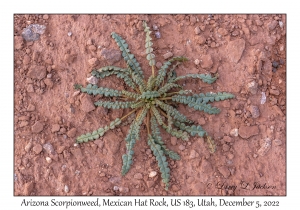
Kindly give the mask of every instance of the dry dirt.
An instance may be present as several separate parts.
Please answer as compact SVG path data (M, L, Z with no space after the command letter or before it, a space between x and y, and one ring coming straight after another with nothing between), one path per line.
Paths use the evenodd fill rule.
M14 14L14 195L286 195L286 15L203 15L197 14L177 15L58 15ZM194 79L186 79L186 89L192 89L195 93L224 91L234 93L235 99L212 103L222 110L219 115L208 115L184 106L179 106L179 110L191 119L199 123L213 137L217 147L216 153L211 154L203 138L193 137L186 143L163 132L163 137L168 147L181 155L181 160L177 161L168 160L171 168L171 179L169 192L164 190L156 160L151 153L147 144L144 126L140 139L135 146L134 162L128 174L122 177L120 173L122 164L121 156L125 153L125 138L129 124L108 132L99 140L75 146L75 137L105 125L114 118L126 114L129 110L108 110L100 107L96 108L92 102L100 98L90 97L76 93L73 87L74 83L87 84L86 78L90 76L91 70L108 65L126 67L124 60L120 56L119 49L110 34L114 31L123 37L127 42L131 51L140 63L147 78L152 72L145 57L144 46L145 36L142 25L142 20L146 20L149 26L157 25L161 37L156 39L153 33L154 51L157 61L163 64L165 54L170 52L175 56L185 55L191 60L177 68L177 75L192 73L219 73L219 79L211 86ZM23 29L31 24L38 24L46 26L45 32L35 41L25 41L22 36ZM115 77L99 81L98 85L115 88L120 90L126 87L122 80ZM261 104L262 92L266 94L266 102ZM151 171L159 172L156 176L148 178Z

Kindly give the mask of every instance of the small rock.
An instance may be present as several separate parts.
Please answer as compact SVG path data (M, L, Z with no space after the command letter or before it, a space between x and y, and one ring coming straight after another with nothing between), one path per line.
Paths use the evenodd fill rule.
M35 110L35 106L33 104L29 104L27 108L27 112L28 110L30 112Z
M72 96L73 97L74 97L80 94L81 91L79 90L77 91L75 91Z
M173 53L172 52L168 52L163 55L164 59L168 59L173 56Z
M20 128L24 127L30 124L29 123L28 121L22 121L19 125Z
M180 146L179 144L179 150L183 151L185 148L185 146L181 144Z
M233 137L237 137L239 133L239 130L236 128L235 128L230 131L230 135Z
M103 172L100 172L99 176L101 177L105 177L107 175Z
M225 177L223 178L228 178L230 176L230 172L226 166L221 166L219 167L218 168L219 172Z
M14 46L16 50L19 50L23 48L24 42L23 38L20 36L15 36L14 39Z
M67 133L67 136L71 138L72 138L76 136L77 129L75 128L70 129Z
M199 157L199 155L195 150L191 150L191 152L189 158L189 159L193 159Z
M43 148L42 147L40 144L38 144L34 146L33 149L34 153L36 154L40 154L41 153Z
M69 188L68 185L65 185L64 188L64 192L67 193L69 192Z
M270 31L275 29L278 23L278 21L274 20L272 21L268 24L268 27Z
M41 34L43 34L46 28L46 26L37 24L32 24L30 25L25 28L24 29L22 33L22 37L28 42L33 41L35 41L39 39Z
M269 151L271 147L271 143L272 143L270 139L268 138L266 138L262 144L261 147L257 152L260 156L262 156L266 155L268 151Z
M177 138L172 136L171 139L171 143L174 147L177 143Z
M94 142L98 147L98 148L102 149L104 145L104 141L99 139L97 140L94 141Z
M217 33L223 36L227 35L228 33L228 31L224 28L219 28L217 32L219 32Z
M242 138L247 139L251 137L252 136L259 134L259 130L258 126L254 125L256 126L247 126L241 125L243 126L240 126L239 130L239 134Z
M260 19L256 19L255 22L257 26L262 26L263 24L263 23Z
M205 43L206 41L206 40L205 36L201 35L199 35L195 37L195 39L196 43L201 45Z
M54 155L55 153L54 149L51 143L47 143L43 145L43 147L49 155Z
M60 125L59 124L56 124L52 125L51 131L52 133L57 132L60 130Z
M31 141L25 146L24 150L28 153L28 151L29 153L33 145Z
M40 80L46 77L47 71L45 66L42 66L34 65L32 66L31 66L27 74L27 76L33 79L37 79Z
M276 146L278 146L282 145L282 141L278 139L276 139L273 141Z
M195 65L199 65L200 63L201 62L197 59L194 61Z
M121 60L121 52L118 50L112 49L108 49L104 48L101 52L101 56L110 64L108 65L112 65L117 62Z
M46 87L52 88L54 84L52 80L50 78L46 78L44 81L44 83L48 86Z
M254 95L257 93L258 85L255 81L253 81L247 84L249 92Z
M134 176L135 179L142 180L143 179L143 175L140 173L136 173Z
M48 162L50 164L52 161L53 160L49 157L46 157L47 164Z
M109 182L113 183L114 184L115 184L121 181L121 178L119 177L111 177L109 180Z
M201 31L199 27L197 26L194 30L195 34L197 35L201 33Z
M148 188L154 187L152 186L156 183L155 182L151 180L146 182Z
M34 122L36 123L31 127L32 132L35 133L39 133L43 130L44 124L42 122L38 121Z
M99 79L96 77L92 76L88 78L87 79L88 83L96 85L98 83Z
M153 25L153 30L158 30L158 26L157 25Z
M179 191L181 188L179 186L174 184L174 186L173 184L171 189L173 189L171 190L176 192Z
M32 84L28 84L27 88L26 89L28 93L30 93L34 92L34 89Z
M93 102L92 101L90 96L86 95L83 98L82 96L81 103L81 110L87 113L91 111L95 110L95 107Z
M258 118L260 116L260 112L258 106L254 106L252 105L250 107L250 111L253 119L254 118Z
M209 55L205 55L201 57L201 67L205 69L210 69L213 65L213 61L211 55L207 54Z
M274 61L273 60L272 65L274 68L278 68L279 64L278 62Z
M23 64L26 65L30 63L31 59L28 55L25 55L23 59Z
M240 60L245 48L245 40L243 39L237 39L233 41L230 41L227 46L227 55L230 61L236 63L240 62L238 61Z
M275 90L271 89L270 88L269 93L273 95L278 95L276 96L280 95L280 91L279 90Z
M237 30L234 30L231 34L233 36L237 36L241 33Z
M93 67L94 67L99 64L99 62L97 58L92 58L88 60L88 64Z
M50 17L49 16L45 14L44 16L43 14L43 19L46 20Z
M277 22L279 23L280 28L283 28L284 24L282 21Z
M24 192L23 190L24 195L28 196L31 195L32 192L34 188L34 183L32 182L28 182L30 183L25 183L24 188Z
M226 144L223 144L222 148L224 152L226 152L230 150L230 146Z
M113 189L114 191L118 191L119 189L119 187L118 186L114 186Z
M96 51L97 50L96 46L92 45L88 46L88 49L91 51Z
M224 136L223 139L224 141L229 143L234 142L234 140L228 136Z
M152 178L156 176L157 174L157 172L156 171L152 171L149 173L149 177Z
M158 39L162 38L161 37L161 35L159 31L156 31L155 33L155 37Z
M125 187L119 187L119 192L124 193L128 193L129 192L129 188Z

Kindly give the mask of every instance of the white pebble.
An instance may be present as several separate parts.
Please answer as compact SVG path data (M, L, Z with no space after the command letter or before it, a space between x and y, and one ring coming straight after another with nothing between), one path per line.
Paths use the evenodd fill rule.
M201 62L197 59L194 61L195 65L199 65L200 63Z
M113 189L114 191L118 191L119 189L119 187L118 186L114 186Z
M72 36L72 32L68 32L68 36Z
M66 184L64 187L65 194L66 193L70 192L69 191L69 188Z
M239 129L235 128L230 131L230 135L236 137L238 136L238 130Z
M149 173L149 177L152 178L156 176L157 174L157 172L156 171L152 171Z
M52 159L50 157L46 157L46 161L50 164L52 161Z

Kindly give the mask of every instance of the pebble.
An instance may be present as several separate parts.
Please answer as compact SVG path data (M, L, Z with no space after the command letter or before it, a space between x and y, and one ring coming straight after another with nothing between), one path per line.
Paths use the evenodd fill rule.
M248 82L247 86L250 93L254 95L257 93L258 85L255 81L253 81L249 83Z
M114 191L118 191L119 189L119 187L118 186L114 186L113 189Z
M143 179L143 175L140 173L136 173L134 176L135 179L142 180Z
M112 65L117 62L121 60L122 56L121 57L121 52L118 50L112 49L108 49L104 48L101 52L101 56L110 64L108 65Z
M259 130L258 126L254 125L256 126L247 126L241 125L243 126L240 126L239 130L239 134L243 139L247 139L258 134L259 134Z
M157 172L156 171L152 171L149 173L149 177L152 178L156 176L157 174Z
M69 188L68 185L65 185L64 188L64 192L67 193L69 192Z
M250 105L250 111L253 119L254 118L258 118L260 115L260 111L258 106L256 106L252 105L251 107Z
M272 64L272 65L274 68L278 68L279 64L277 61L273 61Z
M67 34L69 37L72 36L72 32L68 32Z
M230 146L226 144L223 144L222 148L224 152L226 152L230 150Z
M266 101L266 96L265 92L261 92L262 94L261 100L261 104L264 104Z
M52 74L47 74L47 78L49 79L52 78Z
M171 143L174 147L177 143L177 138L172 136L171 139Z
M268 151L269 151L271 147L271 143L272 143L270 139L268 138L266 138L262 144L261 147L257 152L260 156L262 156L266 155Z
M76 136L77 129L76 128L72 128L67 132L67 136L71 138L72 138Z
M194 30L195 34L197 35L201 33L201 31L199 27L197 26Z
M50 17L49 16L45 14L44 16L43 14L43 19L46 20Z
M105 177L105 173L104 172L100 172L99 176L101 177Z
M53 144L47 143L43 145L43 147L49 155L54 155L55 153L54 149L52 145Z
M280 28L283 28L284 24L282 21L277 22L279 23Z
M278 139L276 139L273 141L276 146L278 146L282 145L282 141Z
M183 151L185 148L185 146L181 144L180 146L179 144L179 150Z
M96 85L98 83L99 79L97 77L93 76L92 76L88 78L87 77L87 81L88 83Z
M153 25L153 30L158 30L158 26L157 25Z
M235 63L238 63L241 58L245 48L245 40L243 39L235 39L237 40L230 41L227 46L227 55L229 59L230 60Z
M110 182L114 184L121 181L121 178L119 177L112 177L109 179L109 183Z
M129 188L125 187L119 187L119 191L123 193L128 193L129 192Z
M167 59L172 57L173 55L173 53L172 52L168 52L163 55L164 59Z
M37 79L40 80L46 77L47 73L46 67L45 66L33 65L32 65L29 70L27 74L25 75L28 77L33 79Z
M230 131L230 135L233 137L237 137L239 133L239 130L236 128L235 128Z
M28 42L33 41L35 41L39 39L41 34L43 34L46 28L46 26L37 24L32 24L30 25L25 28L24 29L22 33L22 37Z
M91 111L95 110L95 107L93 102L90 96L89 95L85 95L85 96L81 98L81 110L87 113Z
M33 149L34 153L36 154L40 154L42 151L43 147L39 144L38 144L34 146Z
M191 150L190 154L189 159L193 159L199 157L199 155L195 150Z
M93 67L97 65L98 65L99 62L97 58L92 58L88 60L88 64Z
M44 158L46 159L47 163L49 163L49 165L52 161L53 160L49 157Z
M228 33L228 31L224 28L219 28L217 32L219 32L217 33L223 36L227 35Z
M31 149L33 145L31 141L25 146L24 150L27 152L29 152Z
M32 132L35 133L39 133L43 130L44 124L42 122L38 121L34 122L36 123L31 127Z
M157 39L161 38L161 35L159 31L157 31L155 32L155 36Z
M270 30L274 30L276 27L278 23L278 21L274 20L272 21L268 24L269 31Z
M218 168L219 172L225 177L223 178L228 178L230 176L230 172L226 166L221 166L219 167Z
M52 125L51 131L52 133L57 132L60 130L60 125L59 124L56 124Z
M279 95L281 93L279 92L281 91L277 90L270 89L269 92L270 94L275 95Z
M194 61L195 65L199 65L200 63L201 62L197 59Z
M201 57L201 62L200 60L201 64L201 67L205 69L210 69L213 65L213 61L211 55L207 54L209 55L205 55Z
M161 62L157 62L156 65L156 66L159 70L162 66L162 63Z

